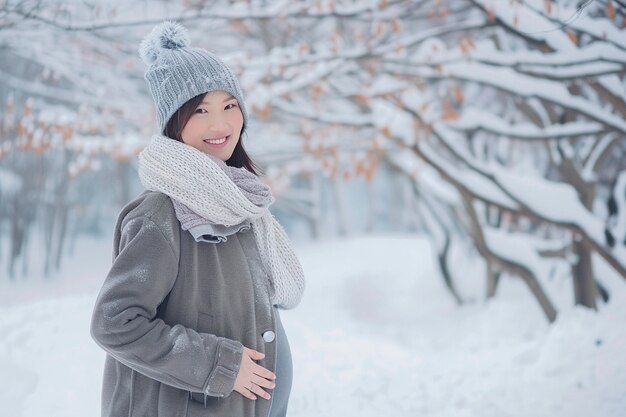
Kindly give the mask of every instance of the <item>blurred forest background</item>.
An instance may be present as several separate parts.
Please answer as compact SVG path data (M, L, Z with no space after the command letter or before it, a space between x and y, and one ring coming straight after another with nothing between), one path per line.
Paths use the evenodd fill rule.
M441 278L458 304L467 298L458 282L469 273L485 282L484 298L494 297L503 275L522 279L548 321L554 321L559 310L544 288L548 280L567 279L573 289L575 303L593 308L612 297L605 270L626 280L626 2L619 0L462 0L242 1L2 0L0 10L0 281L19 283L31 274L45 278L60 269L84 235L108 235L120 208L142 190L136 174L136 156L154 132L154 112L143 78L144 68L137 51L140 40L158 21L177 20L189 28L192 44L220 54L239 76L253 121L245 141L277 198L273 210L292 236L307 238L377 232L428 234ZM44 248L42 258L32 258L37 247Z

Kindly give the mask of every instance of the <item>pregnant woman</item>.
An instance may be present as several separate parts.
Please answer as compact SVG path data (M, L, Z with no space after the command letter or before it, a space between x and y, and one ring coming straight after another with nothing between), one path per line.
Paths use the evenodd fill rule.
M275 201L268 186L260 181L254 164L241 143L249 119L240 86L232 71L214 54L202 48L191 48L185 28L170 21L156 26L140 45L140 55L148 67L145 78L155 103L159 131L139 155L139 177L146 190L123 208L114 229L113 263L96 301L91 322L91 336L106 352L102 392L102 417L138 416L151 417L220 416L224 417L285 416L292 382L292 361L287 337L280 319L279 309L293 309L300 303L305 287L304 273L285 232L267 208Z

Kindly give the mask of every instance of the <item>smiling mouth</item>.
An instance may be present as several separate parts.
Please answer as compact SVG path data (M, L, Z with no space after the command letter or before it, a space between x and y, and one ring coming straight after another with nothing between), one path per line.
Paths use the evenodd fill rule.
M229 139L230 135L224 137L216 139L204 139L203 141L208 144L213 145L219 145L224 143Z

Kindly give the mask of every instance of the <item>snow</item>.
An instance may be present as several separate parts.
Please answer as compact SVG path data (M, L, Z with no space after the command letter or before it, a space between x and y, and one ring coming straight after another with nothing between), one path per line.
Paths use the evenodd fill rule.
M623 46L626 45L626 31L618 29L610 20L596 17L592 19L587 16L586 10L583 11L578 18L574 18L576 12L575 8L559 7L557 12L559 16L549 18L558 25L566 24L574 30L589 34L598 39L604 39L623 49ZM537 11L544 7L542 0L526 0L526 4Z
M572 109L592 119L621 132L626 132L626 122L618 116L607 112L591 101L578 96L572 96L563 84L547 80L538 79L518 73L510 68L499 68L475 62L468 62L464 63L454 63L443 66L442 74L437 74L434 70L425 68L418 72L421 76L438 78L450 76L458 79L477 82L481 84L491 86L524 97L537 97L560 105L566 108Z
M415 31L405 36L400 37L394 42L387 43L375 48L374 52L378 54L389 53L393 52L398 46L402 46L406 47L414 45L418 45L424 42L430 42L432 38L441 37L449 33L456 33L464 30L469 31L473 29L480 28L484 26L486 22L484 17L471 16L463 19L461 22L451 22L431 27L420 28L420 31ZM424 54L423 50L415 55L423 60Z
M5 84L9 86L12 89L47 98L66 101L70 103L78 102L92 104L96 105L104 103L104 100L95 99L89 95L74 91L73 92L62 88L58 88L34 81L25 81L8 73L5 71L0 70L0 76Z
M488 196L487 200L496 202L506 207L514 207L519 203L538 215L555 223L574 225L578 227L591 239L603 247L603 222L583 206L574 187L564 182L548 181L539 177L534 177L527 173L513 172L495 164L482 165L459 146L455 146L455 132L442 123L434 123L433 130L449 149L454 149L456 156L478 173L486 178L482 180L490 179L496 187L491 186L490 193L474 190L481 187L471 187L465 178L465 183L459 180L476 195L481 197ZM424 144L420 144L420 148L431 162L437 163L437 155ZM624 251L619 248L614 251L615 258L619 260ZM446 172L454 172L450 163L446 168ZM441 167L445 163L441 158L438 163ZM506 205L507 199L513 200Z
M617 64L622 64L626 63L626 51L621 50L613 45L602 43L595 43L573 50L568 50L565 52L559 52L545 53L527 50L501 52L496 49L492 41L482 41L476 44L480 47L471 53L472 59L493 64L516 66L517 64L543 66L568 66L582 64L589 62L613 62Z
M447 161L437 154L437 152L424 142L420 142L419 148L433 166L437 167L445 172L459 184L468 190L474 195L486 201L495 203L503 207L509 208L514 210L519 208L518 204L492 181L473 170L456 168L455 164Z
M604 226L601 220L596 217L582 205L574 187L565 183L547 181L509 172L503 169L493 170L496 182L518 201L543 217L552 221L561 223L579 225L589 237L599 242L603 242L603 234Z
M566 137L570 138L596 134L603 130L603 126L598 123L577 121L561 124L549 125L544 128L540 128L530 123L521 123L511 124L490 112L468 106L461 114L459 118L448 123L448 126L458 130L466 130L483 129L493 133L514 138L544 140L549 138Z
M22 178L10 171L1 167L0 168L0 195L4 195L6 199L8 196L17 194L23 187L23 182Z
M345 416L522 417L592 416L621 417L626 406L626 362L622 360L626 342L623 324L626 319L626 287L621 279L611 281L612 300L597 312L565 303L555 324L549 326L522 280L503 275L497 299L458 307L434 269L431 250L425 238L406 235L375 235L297 243L296 247L307 277L307 291L299 308L280 312L290 343L294 364L294 379L289 408L290 417ZM84 241L60 275L46 282L29 278L27 285L11 286L4 282L0 290L0 369L0 401L3 405L3 415L15 417L98 416L104 352L89 337L89 324L95 296L110 263L110 241L102 239ZM462 288L482 285L470 271L457 275ZM560 291L565 301L572 292Z
M623 69L623 65L610 63L596 62L592 62L588 63L581 63L577 65L573 65L562 67L532 66L521 66L520 72L531 74L537 76L546 76L546 78L559 79L569 79L587 77L603 76L603 75L620 73Z
M378 129L388 129L390 135L400 138L407 145L412 146L416 141L416 133L413 122L413 117L405 111L398 111L397 107L385 100L374 99L371 108L372 116L370 120Z
M312 109L308 109L302 106L298 106L283 99L277 97L272 100L272 104L279 110L289 114L294 114L301 118L306 118L320 121L326 123L340 123L345 125L360 126L368 126L372 124L371 116L367 114L319 112Z
M269 98L275 98L306 87L322 79L332 73L335 76L342 71L341 67L345 64L341 61L338 60L334 62L318 62L314 68L309 69L305 72L300 74L292 79L286 81L280 80L273 83L269 89L270 91L268 94ZM249 101L250 105L255 104L261 107L265 104L261 98L250 97Z
M552 21L541 13L537 13L524 5L517 3L511 3L515 6L513 7L507 2L496 0L476 0L477 3L486 10L492 10L495 16L506 25L513 30L527 36L532 36L533 38L543 40L555 48L561 50L574 49L574 46L564 33L557 30L558 24Z
M614 194L617 207L617 213L614 219L610 219L609 221L611 225L611 231L615 237L626 236L626 217L624 214L626 211L626 201L618 196L622 195L622 196L626 195L626 171L621 171L617 178L613 194ZM614 220L614 223L611 221Z
M501 258L514 263L528 268L535 277L540 280L545 280L550 272L550 263L540 256L523 234L515 234L507 231L485 226L483 230L484 237L489 250Z
M561 7L556 8L559 16L547 16L543 13L546 2L539 0L529 0L524 3L511 3L515 7L510 7L507 2L492 0L476 0L483 8L491 10L498 19L511 30L519 33L523 36L543 41L551 48L561 53L575 53L580 49L569 40L565 31L559 29L565 26L569 27L576 31L588 34L592 37L609 42L618 49L624 50L623 46L626 42L626 31L620 30L606 19L596 18L591 19L587 16L585 11L579 15L573 8ZM601 76L598 80L601 85L611 92L612 88L616 83L616 76L607 80ZM621 97L626 97L626 94L621 87L616 93Z
M474 61L499 66L505 66L535 71L549 71L545 68L552 67L551 71L567 71L570 76L580 76L593 75L594 69L595 72L620 70L626 62L626 51L618 48L614 45L603 43L595 43L573 50L569 48L563 52L558 51L547 53L529 50L505 51L498 50L492 39L484 39L475 42L476 48L465 52L461 47L449 48L439 39L428 39L420 45L417 51L407 63L417 66L422 65L426 62L430 65L442 64L465 61L469 58ZM615 84L620 85L618 77Z
M364 196L372 199L355 210L341 208L356 195L350 185L334 184L339 215L325 209L324 183L313 176L310 189L298 188L297 173L321 171L322 162L303 152L302 132L308 132L311 149L335 150L339 167L350 167L348 151L364 161L372 134L394 138L370 141L416 183L406 182L402 216L412 217L432 234L430 246L424 236L380 235L298 243L308 280L307 292L300 308L282 314L293 352L295 375L289 415L298 416L622 416L626 407L626 366L624 362L626 303L624 281L605 260L624 265L626 250L622 245L610 250L603 243L606 226L622 241L626 230L626 216L608 218L584 207L574 187L556 181L553 168L563 160L553 139L568 138L560 146L567 158L588 154L580 174L588 181L604 178L596 163L626 132L626 123L616 102L626 97L623 69L626 59L626 29L589 10L604 6L598 1L573 21L577 0L567 2L476 0L442 20L427 17L433 2L322 1L313 6L282 0L263 7L239 3L199 13L175 2L162 7L115 1L92 14L91 8L56 1L39 15L77 30L111 24L129 26L74 33L31 19L4 27L8 61L33 62L34 73L6 66L0 72L8 88L29 95L35 111L24 124L37 146L43 142L52 150L67 149L76 154L66 167L74 175L109 164L97 154L106 153L120 159L134 155L146 144L153 119L134 45L147 28L132 22L181 17L215 21L196 35L197 45L224 49L224 59L239 73L252 114L272 109L270 120L252 122L249 141L288 212L348 230L370 206L372 216L387 216L379 202L397 192L392 183L381 182L385 197L373 186ZM0 416L98 416L104 352L89 337L89 321L95 297L110 264L111 238L81 239L62 271L47 279L37 276L47 241L26 236L39 242L16 263L20 284L12 285L3 268L0 281ZM458 190L466 189L477 199L516 211L530 211L547 220L534 235L506 232L507 217L499 230L484 226L488 246L501 257L520 262L533 271L560 315L550 326L524 281L504 274L496 298L484 303L486 263L471 243ZM610 291L611 301L597 312L573 306L573 284L568 259L539 255L566 246L572 235L562 225L574 225L606 252L605 259L593 253L595 279ZM450 275L467 305L457 307L438 274L432 248L447 242ZM7 167L0 166L0 200L20 191L24 182ZM441 121L440 103L454 84L464 95L454 106L460 117ZM75 130L68 144L58 132L46 139L42 125L59 122ZM407 91L402 100L419 115L420 128L411 115L394 107L387 94ZM277 17L275 29L285 38L256 35L265 17ZM545 127L530 124L518 105L527 105ZM231 30L226 19L236 17L248 21L246 30ZM10 234L0 235L0 257L8 254ZM624 197L626 173L617 176L616 195ZM599 183L597 205L609 192L606 178ZM564 108L575 115L562 125L555 122ZM390 33L391 18L402 21L402 31ZM7 154L22 142L8 142L0 150ZM354 95L368 103L366 111L354 104ZM586 142L607 131L590 151ZM41 110L41 103L51 99L61 104ZM327 35L340 33L336 51ZM513 224L526 225L527 217L513 216ZM469 146L464 133L479 130ZM378 23L383 27L382 36L371 36ZM619 213L624 213L625 198L618 198ZM576 77L574 90L562 80ZM540 239L544 225L552 239ZM336 27L334 20L341 15L347 19ZM503 154L508 165L495 164ZM537 151L548 138L546 152Z
M599 144L593 148L590 154L585 162L583 169L581 171L581 176L588 180L595 179L597 175L596 172L598 162L608 147L612 146L613 143L621 139L621 135L614 133L605 136L599 140Z

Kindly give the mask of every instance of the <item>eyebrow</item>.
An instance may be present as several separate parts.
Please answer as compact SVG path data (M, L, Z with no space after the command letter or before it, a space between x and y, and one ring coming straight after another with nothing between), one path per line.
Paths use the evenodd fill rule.
M229 93L229 97L227 97L227 98L223 100L223 103L230 100L235 99L235 97L230 94ZM202 103L206 104L210 104L210 102L205 100L204 99L201 103L202 105Z

